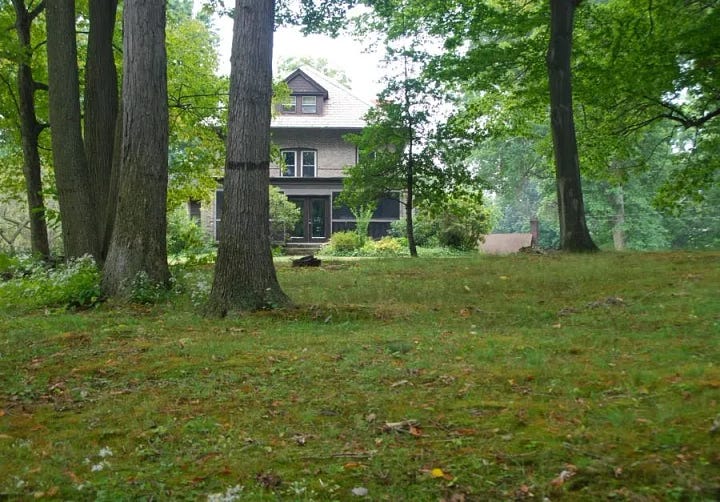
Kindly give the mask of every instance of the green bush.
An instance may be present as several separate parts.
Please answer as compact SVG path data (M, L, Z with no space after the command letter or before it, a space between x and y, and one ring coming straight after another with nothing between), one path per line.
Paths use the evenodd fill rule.
M288 200L287 196L276 187L271 186L269 191L271 233L273 241L279 242L283 242L287 241L301 219L301 209L293 202Z
M19 258L16 263L12 278L0 283L0 304L9 306L30 308L62 306L69 308L85 308L90 307L101 301L102 297L100 286L100 273L93 259L89 255L52 267L46 266L43 262Z
M369 256L398 256L403 254L404 251L403 240L390 236L386 236L376 241L369 240L361 250Z
M353 231L342 231L332 234L328 247L334 252L345 253L355 251L361 247L360 239L357 233Z
M186 210L182 206L171 212L168 216L167 233L167 250L169 255L177 258L182 257L185 261L193 263L204 263L208 261L208 256L214 257L214 241L200 226L197 222L190 218Z

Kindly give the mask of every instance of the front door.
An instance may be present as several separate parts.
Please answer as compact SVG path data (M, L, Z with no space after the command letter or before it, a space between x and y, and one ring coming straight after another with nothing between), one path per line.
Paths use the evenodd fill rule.
M329 207L330 201L329 197L316 196L298 197L292 196L287 198L301 209L301 220L296 226L291 236L291 240L297 242L322 242L326 241L329 235L329 220L330 212Z

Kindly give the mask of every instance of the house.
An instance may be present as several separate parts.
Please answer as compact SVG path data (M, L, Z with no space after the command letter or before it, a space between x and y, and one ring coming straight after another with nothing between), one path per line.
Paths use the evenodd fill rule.
M346 87L308 66L296 69L284 79L292 92L287 102L279 104L271 124L272 141L279 149L285 166L270 165L270 181L301 209L302 219L294 229L288 229L290 243L322 243L327 241L333 232L354 228L354 218L349 208L336 205L336 200L343 187L343 168L356 164L358 157L357 148L344 139L345 135L360 132L365 125L363 117L372 105L355 96ZM381 200L370 224L369 233L374 237L387 235L391 222L400 218L400 209L398 200ZM223 192L219 186L214 202L211 221L204 222L216 237L221 215Z

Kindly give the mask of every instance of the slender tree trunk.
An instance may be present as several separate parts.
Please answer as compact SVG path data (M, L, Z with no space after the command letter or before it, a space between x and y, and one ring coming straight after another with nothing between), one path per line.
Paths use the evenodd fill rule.
M109 204L115 137L116 123L118 115L118 83L112 43L115 28L117 0L89 0L89 30L85 78L85 91L84 138L91 188L95 198L97 226L99 242L100 259L104 261L109 243L107 227L111 227L114 216L114 205Z
M18 66L17 82L21 137L23 156L23 171L25 182L30 225L31 241L31 251L46 260L50 254L44 202L42 191L41 164L38 138L43 128L38 122L36 114L34 93L38 87L33 78L29 61L32 50L31 39L31 24L34 18L38 15L39 11L28 12L23 0L13 0L16 14L16 22L15 26L19 44L24 53L23 58Z
M406 230L410 255L414 258L418 256L414 233L413 211L414 207L414 165L412 144L411 140L409 150L409 155L406 174L406 187L407 195L405 207L406 211Z
M547 63L549 75L550 92L551 124L555 156L556 178L560 228L560 246L563 250L575 252L596 251L597 247L590 236L585 219L585 214L573 113L571 78L571 54L574 11L581 0L551 0L551 29Z
M615 250L621 251L625 249L626 245L625 226L625 208L623 187L619 186L616 190L615 195L615 206L616 210L615 219L615 224L612 231L614 246Z
M230 93L227 150L224 181L224 205L222 215L222 235L219 245L214 281L210 297L209 312L218 315L225 315L230 311L246 311L287 305L290 301L281 289L277 280L271 253L269 219L269 189L270 129L272 82L272 54L274 19L274 0L236 0L231 62Z
M89 254L98 259L98 244L95 212L82 137L75 27L75 0L54 0L47 3L46 10L49 89L49 103L54 167L62 224L63 244L66 258L71 258Z
M165 38L166 12L164 1L150 0L126 0L124 4L123 77L122 94L122 142L120 163L119 190L114 228L103 272L103 289L109 295L126 296L131 293L132 281L143 273L151 283L167 285L170 276L167 262L166 239L166 198L168 178L168 115Z

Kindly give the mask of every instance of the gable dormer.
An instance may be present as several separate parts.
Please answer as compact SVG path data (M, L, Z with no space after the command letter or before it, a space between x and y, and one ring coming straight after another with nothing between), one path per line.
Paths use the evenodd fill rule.
M297 69L286 78L285 81L290 89L291 94L288 101L280 105L280 112L284 115L290 115L294 114L303 115L322 115L325 103L329 96L328 91L322 86L300 69Z

